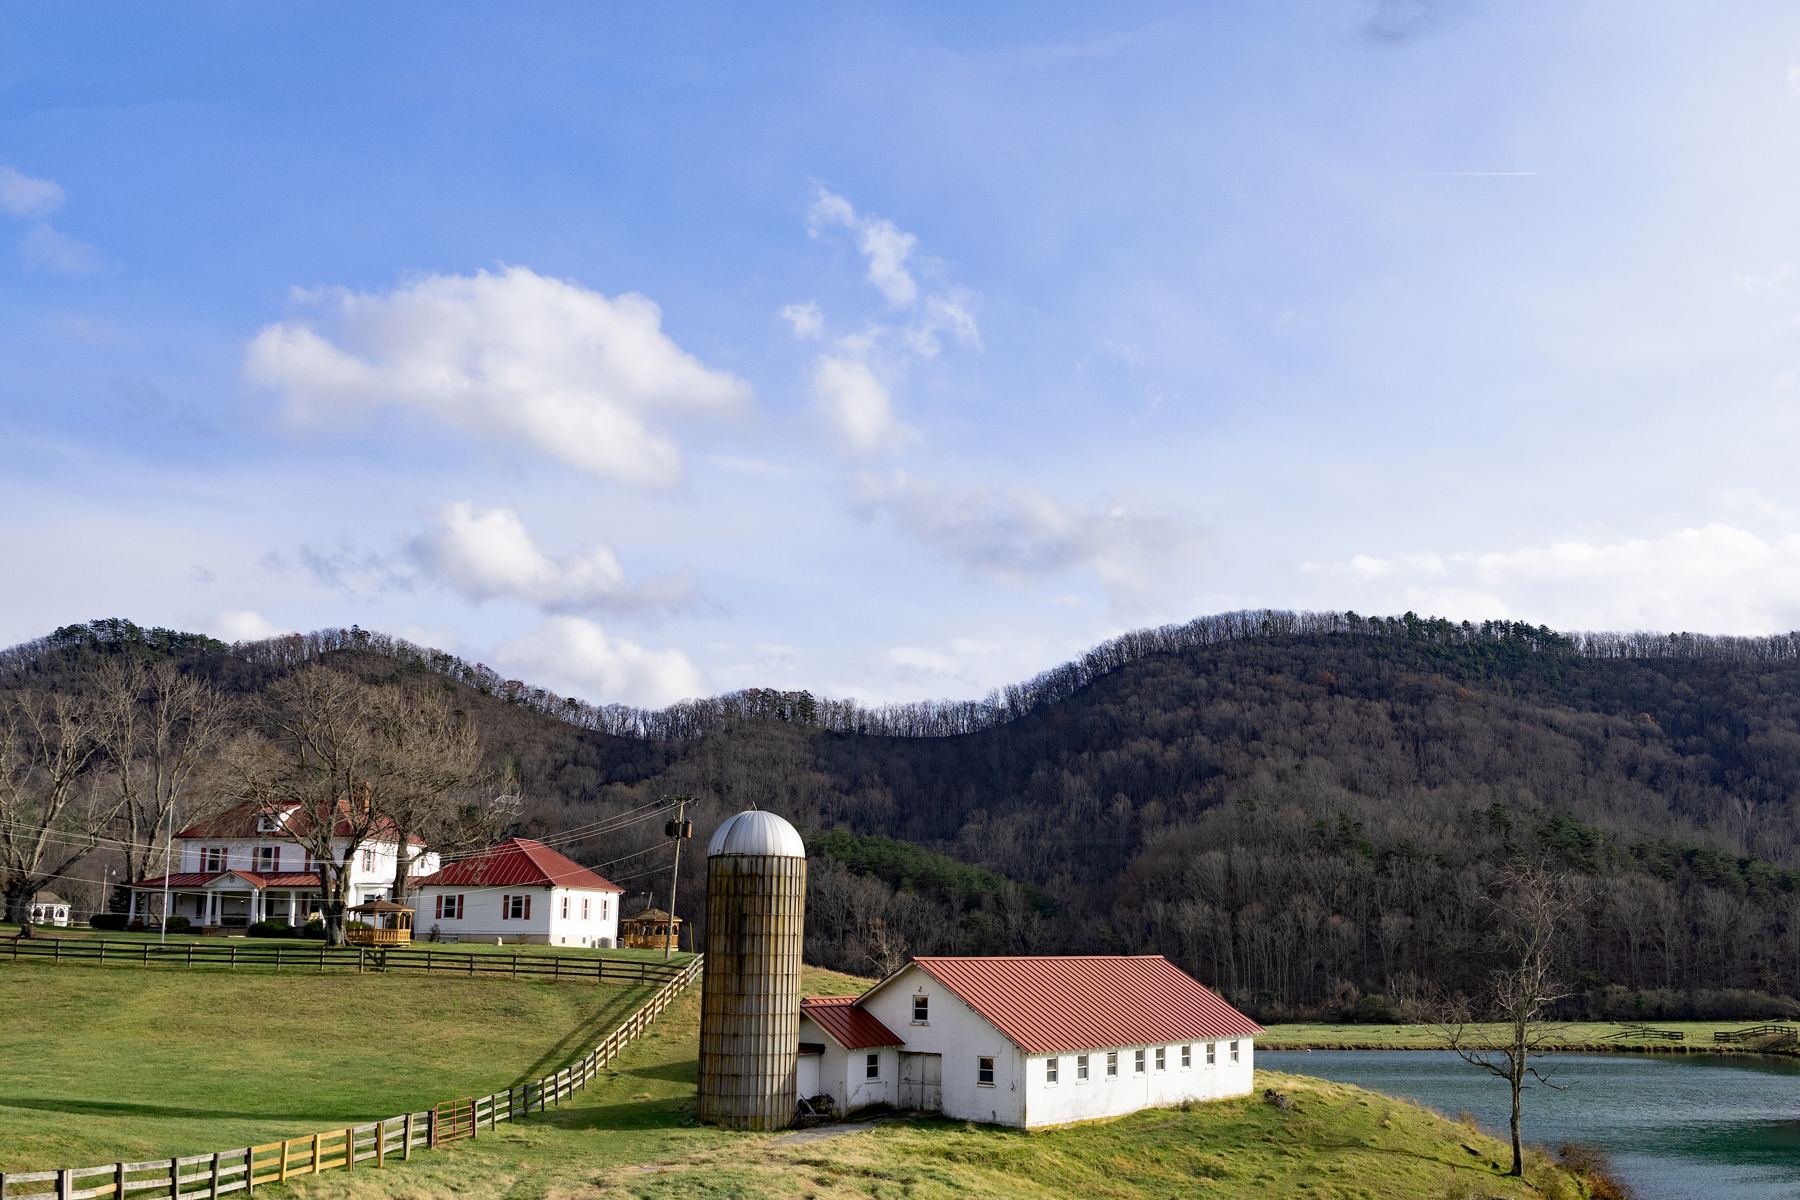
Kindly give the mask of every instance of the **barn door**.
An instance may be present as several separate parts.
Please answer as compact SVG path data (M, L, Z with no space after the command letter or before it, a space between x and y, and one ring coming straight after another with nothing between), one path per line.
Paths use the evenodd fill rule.
M932 1054L900 1052L899 1108L904 1109L930 1111L941 1111L941 1054Z

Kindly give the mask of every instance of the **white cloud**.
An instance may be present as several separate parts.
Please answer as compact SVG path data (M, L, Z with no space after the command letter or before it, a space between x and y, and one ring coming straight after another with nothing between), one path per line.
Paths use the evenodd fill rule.
M1793 274L1793 264L1784 263L1772 269L1768 274L1760 276L1741 274L1734 277L1734 283L1739 289L1749 291L1776 292L1785 291L1786 282Z
M517 676L564 694L581 696L596 703L618 702L655 707L710 693L704 673L679 649L649 650L633 642L608 636L598 624L577 616L550 617L523 637L497 647L495 657Z
M959 566L1008 584L1023 585L1045 578L1076 572L1090 573L1117 601L1150 590L1174 568L1193 558L1200 548L1203 531L1179 514L1150 512L1125 501L1083 510L1071 508L1034 488L949 487L914 479L899 471L886 478L863 477L856 503L865 515L886 514L907 537L934 549Z
M0 167L0 208L15 216L38 217L44 216L58 208L65 199L65 191L54 181L28 177L9 167Z
M74 239L45 223L38 223L30 229L20 243L21 254L28 265L42 267L65 273L78 274L89 272L99 265L99 257L93 245Z
M1458 618L1511 618L1567 629L1649 629L1747 635L1789 629L1800 623L1800 534L1770 539L1718 522L1648 538L1606 543L1571 541L1505 552L1400 555L1387 558L1358 556L1344 563L1304 567L1333 585L1327 604L1383 612L1410 609Z
M959 668L958 662L948 655L915 647L894 647L887 652L886 658L892 665L935 674L955 676Z
M954 300L935 295L927 298L922 319L902 333L909 348L922 357L933 358L940 352L939 332L946 332L966 346L979 350L981 343L976 323L965 307L966 299L960 297Z
M478 437L501 439L611 479L664 486L678 480L682 463L677 443L653 421L687 415L726 419L742 412L752 396L748 383L707 367L661 332L659 306L637 293L612 298L513 266L493 275L431 276L385 294L355 293L342 289L295 293L298 301L322 307L333 330L330 338L302 319L267 325L249 344L243 369L252 381L283 390L296 420L322 423L385 404L407 405Z
M539 550L514 509L478 509L469 502L454 502L439 511L437 528L412 541L410 552L423 571L475 603L501 598L520 600L548 612L601 611L643 611L681 607L693 602L696 588L691 577L654 578L638 585L630 584L614 552L605 544L595 544L557 561Z
M808 213L808 229L815 237L819 229L827 225L841 225L851 229L868 264L867 278L895 307L908 307L916 301L918 288L906 264L917 243L916 235L900 231L891 220L858 215L847 199L822 189Z
M255 610L228 610L217 613L208 630L209 634L225 642L255 641L277 636L288 631L276 626Z
M828 357L819 361L815 369L813 387L820 409L834 433L844 446L858 452L869 452L904 442L911 433L895 419L888 389L867 365L845 358Z
M796 336L802 338L818 338L823 336L824 328L824 320L822 312L816 302L809 301L803 304L789 304L782 309L780 315L791 323Z

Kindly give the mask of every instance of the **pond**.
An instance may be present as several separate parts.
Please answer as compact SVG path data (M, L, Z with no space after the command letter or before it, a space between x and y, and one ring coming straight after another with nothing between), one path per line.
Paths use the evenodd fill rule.
M1548 1054L1544 1064L1556 1066L1553 1082L1574 1085L1564 1092L1535 1087L1524 1094L1524 1141L1553 1147L1567 1140L1588 1140L1611 1150L1620 1176L1648 1200L1795 1200L1800 1197L1800 1058L1755 1055L1616 1054ZM1487 1075L1446 1051L1257 1051L1256 1067L1360 1085L1387 1094L1416 1100L1451 1118L1465 1110L1505 1138L1510 1114L1510 1092L1505 1081Z

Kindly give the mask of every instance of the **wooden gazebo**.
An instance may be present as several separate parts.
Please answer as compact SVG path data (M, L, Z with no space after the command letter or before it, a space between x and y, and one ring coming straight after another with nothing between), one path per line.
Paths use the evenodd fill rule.
M662 949L668 946L679 950L681 919L663 910L649 908L620 920L620 946L630 948Z
M350 944L367 946L388 947L409 945L411 941L414 909L384 899L345 910L347 914L358 917L372 927L368 929L347 929L344 934Z

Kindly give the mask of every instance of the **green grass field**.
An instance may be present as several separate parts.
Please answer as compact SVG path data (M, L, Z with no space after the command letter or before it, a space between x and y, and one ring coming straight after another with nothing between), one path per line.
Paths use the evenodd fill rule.
M597 949L574 946L527 945L511 944L496 946L490 942L430 943L421 940L413 943L411 948L441 950L448 953L468 952L502 954L561 955L573 957L602 957L663 962L663 950L623 949ZM58 928L37 926L35 937L70 940L103 939L108 942L159 942L163 940L157 932L97 931L83 927ZM321 942L307 939L204 938L194 934L172 934L165 940L171 945L194 943L217 946L232 943L242 946L316 948ZM17 925L0 922L0 939L14 937L20 929ZM674 953L669 961L679 967L695 956L690 953Z
M1617 1023L1585 1022L1551 1026L1548 1044L1551 1049L1597 1051L1716 1052L1768 1053L1780 1039L1779 1035L1741 1043L1714 1043L1713 1034L1763 1023L1759 1022L1649 1022L1649 1029L1684 1032L1685 1040L1675 1041L1645 1037L1639 1032ZM1444 1049L1431 1025L1289 1024L1269 1026L1257 1040L1258 1049ZM1504 1040L1505 1026L1471 1026L1475 1039ZM1800 1027L1800 1019L1786 1023Z

